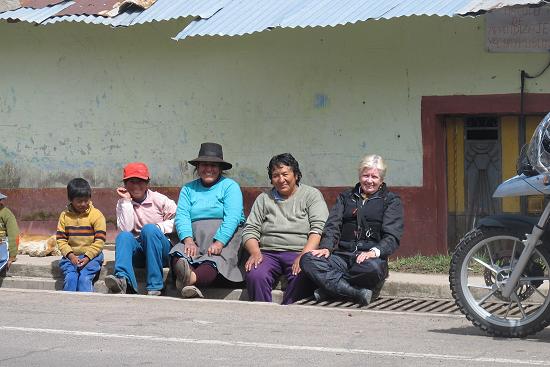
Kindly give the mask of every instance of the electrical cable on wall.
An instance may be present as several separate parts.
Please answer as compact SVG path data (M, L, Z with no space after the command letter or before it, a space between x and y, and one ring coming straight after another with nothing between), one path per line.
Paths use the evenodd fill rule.
M520 121L522 124L525 122L524 107L524 100L525 84L525 80L528 79L535 79L543 75L550 66L550 59L548 63L544 68L544 69L535 75L532 76L525 72L525 70L521 70L521 76L520 74L521 79L520 94Z

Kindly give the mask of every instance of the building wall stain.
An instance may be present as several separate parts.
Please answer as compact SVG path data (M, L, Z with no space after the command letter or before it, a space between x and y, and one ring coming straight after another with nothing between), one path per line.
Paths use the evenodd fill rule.
M21 180L20 175L16 166L9 162L5 162L0 167L0 187L5 188L18 188Z

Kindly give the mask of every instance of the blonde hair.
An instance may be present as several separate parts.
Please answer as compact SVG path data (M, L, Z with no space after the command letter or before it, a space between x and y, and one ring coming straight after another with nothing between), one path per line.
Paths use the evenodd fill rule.
M361 160L358 169L358 173L360 176L365 169L370 169L377 168L381 177L383 180L386 174L387 167L382 157L375 154L367 155Z

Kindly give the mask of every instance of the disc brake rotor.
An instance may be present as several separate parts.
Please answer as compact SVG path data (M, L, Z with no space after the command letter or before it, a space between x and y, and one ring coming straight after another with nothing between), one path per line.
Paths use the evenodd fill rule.
M520 301L528 299L543 282L538 280L536 281L532 281L531 284L522 284L516 288L516 293ZM544 276L544 271L543 267L539 262L530 261L524 272L523 276ZM493 285L497 284L495 277L496 275L490 269L484 268L484 276L485 284L492 287ZM501 269L510 269L510 255L506 256L501 256L496 259L495 264ZM509 300L503 297L500 290L497 290L493 295L497 298L503 301L507 301ZM501 273L507 272L509 277L510 270Z

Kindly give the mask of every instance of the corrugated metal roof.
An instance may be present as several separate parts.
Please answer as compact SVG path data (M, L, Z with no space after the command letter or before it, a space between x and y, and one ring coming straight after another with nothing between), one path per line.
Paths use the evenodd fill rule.
M76 4L73 0L53 5L61 0L0 0L0 9L10 9L18 5L27 7L0 12L0 19L9 19L48 24L62 22L80 22L116 26L128 26L155 21L163 21L192 16L198 18L173 38L177 40L192 36L211 35L242 35L280 27L302 27L333 26L373 19L386 19L403 16L422 15L452 16L459 15L471 15L507 6L548 3L550 0L319 0L158 0L145 11L135 5L113 17L105 17L96 14L105 10L102 6L112 10L125 1L147 3L154 0L119 0L106 0L91 11L69 10L71 14L59 16L66 9ZM77 4L81 8L93 0L78 0Z
M142 12L131 24L140 24L153 21L161 21L193 16L203 18L201 19L209 18L229 3L232 1L230 0L188 0L184 1L166 0L158 0L155 4L148 9Z
M16 20L29 22L34 23L41 23L45 20L53 16L66 7L71 5L74 3L71 1L65 3L54 5L39 9L27 8L21 8L14 10L4 12L0 14L0 19L7 20Z
M535 5L544 3L548 3L548 1L540 0L475 0L471 0L462 8L457 11L457 14L463 15L484 12L504 7L522 5Z
M131 8L114 17L109 18L93 15L69 15L53 17L44 21L43 24L49 24L61 22L82 22L90 24L98 24L114 26L128 26L156 21L164 21L193 16L193 17L208 18L224 7L230 0L157 0L152 6L145 10L141 10L136 8Z
M417 1L403 1L387 13L379 18L388 19L396 17L417 15L416 16L424 15L431 16L435 15L440 16L453 16L457 14L457 12L468 0L453 1L445 0L433 0L420 7Z
M429 15L450 16L454 15L456 10L463 6L468 0L435 0L430 1L420 0L385 0L381 1L365 0L345 0L341 1L325 0L311 1L305 6L301 7L298 11L288 15L281 23L281 27L335 26L350 23L354 23L371 19L391 18L403 16L422 15Z
M425 15L453 16L471 0L368 0L284 0L280 1L264 0L238 0L230 3L208 20L197 20L193 22L175 37L176 40L192 36L211 35L226 35L230 36L248 34L278 27L302 27L333 26L373 19L390 18L402 16Z

